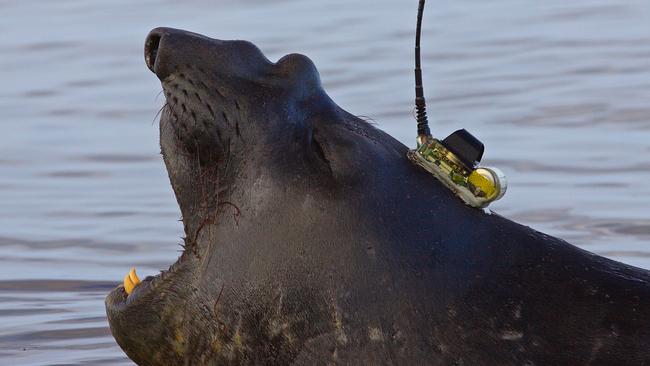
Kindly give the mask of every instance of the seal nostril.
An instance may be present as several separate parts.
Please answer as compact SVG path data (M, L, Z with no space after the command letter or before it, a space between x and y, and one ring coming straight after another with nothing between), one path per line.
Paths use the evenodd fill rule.
M149 35L145 43L145 61L147 66L151 71L155 73L154 67L161 38L160 34L154 34Z

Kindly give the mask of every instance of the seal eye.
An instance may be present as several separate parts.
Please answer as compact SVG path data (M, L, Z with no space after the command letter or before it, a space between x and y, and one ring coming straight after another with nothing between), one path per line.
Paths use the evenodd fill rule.
M310 145L314 153L319 160L325 165L330 172L332 171L331 164L325 153L324 149L316 137L316 131L310 131Z

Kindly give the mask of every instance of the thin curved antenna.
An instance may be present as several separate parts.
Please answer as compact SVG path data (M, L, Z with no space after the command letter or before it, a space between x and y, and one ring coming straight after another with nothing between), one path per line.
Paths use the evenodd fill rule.
M425 5L425 0L420 0L418 10L416 35L415 50L415 89L416 97L415 101L417 118L417 132L419 137L429 136L430 132L426 110L426 101L424 96L424 92L422 78L420 48L420 44L423 14Z

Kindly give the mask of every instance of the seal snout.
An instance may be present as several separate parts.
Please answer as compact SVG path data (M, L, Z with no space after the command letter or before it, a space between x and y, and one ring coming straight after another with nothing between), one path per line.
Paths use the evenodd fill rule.
M151 71L155 73L155 64L157 56L161 38L161 32L157 29L153 29L149 34L146 39L144 52L145 60L147 66Z

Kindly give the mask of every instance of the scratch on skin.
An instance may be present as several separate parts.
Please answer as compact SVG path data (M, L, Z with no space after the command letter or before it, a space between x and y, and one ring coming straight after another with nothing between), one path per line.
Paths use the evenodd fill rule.
M239 218L241 215L241 211L238 206L228 201L223 201L219 203L219 206L222 206L227 205L233 207L236 211L233 215L233 217L237 226L239 226Z
M524 335L523 333L519 331L508 330L501 333L501 339L511 341L516 341L522 339Z
M217 308L225 287L225 284L222 284L221 288L213 306L213 311L215 315L218 315L218 308Z
M603 346L604 345L602 339L598 338L596 340L591 352L590 358L587 363L587 365L589 365L596 360L596 358Z
M331 308L334 324L336 335L336 339L339 344L344 345L348 343L348 338L344 330L343 325L342 318L340 313L337 308L335 301L332 297L330 300Z
M181 356L184 354L185 344L185 340L183 335L180 329L176 329L175 336L175 341L173 345L174 350L177 355Z
M380 329L375 327L369 327L368 331L368 335L370 339L370 340L378 342L383 340L383 335Z

